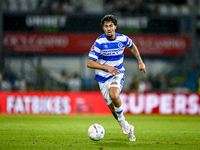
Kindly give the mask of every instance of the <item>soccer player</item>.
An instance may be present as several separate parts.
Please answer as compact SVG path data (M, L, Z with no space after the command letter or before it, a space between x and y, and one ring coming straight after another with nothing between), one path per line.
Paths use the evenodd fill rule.
M120 94L123 86L125 69L123 66L124 49L126 46L130 48L131 51L138 61L139 65L139 69L144 73L146 73L145 65L142 60L140 56L139 52L137 48L133 42L128 36L121 34L115 32L117 25L117 18L113 15L105 15L101 21L101 25L104 31L104 34L97 38L90 50L87 65L87 67L95 69L95 75L96 73L95 79L98 83L102 94L107 104L113 115L120 125L124 134L128 134L129 141L136 141L134 134L134 127L128 123L123 114L122 101L121 103Z

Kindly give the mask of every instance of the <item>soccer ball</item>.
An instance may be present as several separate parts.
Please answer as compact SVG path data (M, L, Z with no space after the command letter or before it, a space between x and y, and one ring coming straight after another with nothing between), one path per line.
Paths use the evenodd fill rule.
M88 130L88 135L90 138L91 139L95 141L99 141L103 138L105 134L105 130L104 129L101 125L97 124L94 124L90 126Z

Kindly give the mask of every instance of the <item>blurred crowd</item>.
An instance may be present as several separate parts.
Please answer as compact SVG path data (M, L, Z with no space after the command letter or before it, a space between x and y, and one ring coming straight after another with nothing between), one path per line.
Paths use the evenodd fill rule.
M83 7L83 5L82 0L45 0L39 0L37 3L35 10L32 11L32 13L37 14L51 14L60 15L58 14L73 15L84 14Z
M196 92L200 93L200 71L196 71L189 73L187 77L182 76L182 77L167 78L167 77L163 75L158 75L160 76L153 77L151 73L148 73L147 76L134 76L131 81L132 81L129 86L128 92L174 92L181 93ZM45 91L45 87L44 86L45 82L45 78L40 78L42 74L38 74L38 79L40 79L36 81L37 87L34 89L29 82L28 84L25 79L21 78L22 77L17 78L8 73L0 73L0 91ZM64 69L63 68L60 72L59 76L54 79L62 86L62 90L65 91L73 91L75 92L88 90L84 85L83 80L78 73L69 73ZM94 91L99 90L98 85L95 81L96 85L90 85L89 91ZM41 79L44 80L41 83Z
M37 79L36 83L37 85L33 87L30 83L27 82L24 78L20 77L18 78L8 73L0 73L0 91L45 91L46 77L42 77L42 74L39 73ZM62 86L62 90L65 91L79 91L84 90L84 87L82 85L82 80L78 74L76 73L71 74L67 74L65 70L63 70L60 72L60 76L57 78L56 79L58 83Z
M14 14L21 13L27 13L32 14L30 13L37 14L61 14L72 15L80 13L83 13L83 5L82 0L4 0L3 7L5 13L10 13Z
M153 77L151 73L144 77L136 76L136 77L134 76L131 83L129 87L129 91L142 92L174 92L181 93L196 92L200 93L200 70L194 70L185 75L173 77L168 77L165 75L160 75Z
M5 73L0 73L0 87L1 91L28 91L29 89L29 84L26 83L26 80L20 77L21 78L16 78L14 77L10 74L3 72Z
M61 83L64 87L65 90L70 91L79 91L83 90L82 85L82 80L78 73L71 73L73 74L66 73L68 72L64 69L62 69L60 73L60 75L57 79L57 81Z
M167 0L169 1L163 0L125 0L121 1L115 0L105 0L105 1L104 5L108 13L111 13L116 15L127 16L138 16L142 15L149 16L171 15L181 15L179 14L188 15L189 13L189 8L186 0Z
M169 1L163 0L98 0L103 3L99 3L97 4L102 6L96 6L95 0L94 3L94 7L99 8L97 9L101 8L101 13L99 14L111 13L117 15L124 15L128 16L137 15L153 15L158 16L156 15L176 14L180 13L185 14L189 13L189 9L188 7L187 0L167 0ZM22 13L45 14L54 14L77 15L82 15L87 14L88 10L88 7L84 7L88 4L86 3L91 3L91 1L88 2L83 0L3 0L4 2L3 8L5 13ZM88 12L92 13L91 11Z
M133 0L125 0L121 1L113 0L106 0L105 3L105 7L108 12L116 15L131 16L138 15L157 15L159 14L158 9L158 4L157 6L155 1L150 2L152 1L143 0L139 1Z

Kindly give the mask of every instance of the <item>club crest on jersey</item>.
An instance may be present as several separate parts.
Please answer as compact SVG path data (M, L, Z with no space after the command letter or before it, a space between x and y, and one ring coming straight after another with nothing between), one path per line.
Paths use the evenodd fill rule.
M124 47L123 46L123 45L120 41L118 44L119 49L120 48Z

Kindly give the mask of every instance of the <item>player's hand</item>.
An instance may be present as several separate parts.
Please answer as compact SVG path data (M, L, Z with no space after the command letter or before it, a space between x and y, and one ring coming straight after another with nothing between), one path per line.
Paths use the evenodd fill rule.
M141 71L142 72L144 73L142 74L146 73L146 68L144 63L139 63L139 68Z
M111 74L115 76L116 74L117 76L120 72L120 70L119 69L112 66L107 66L107 69L106 70L111 73Z

